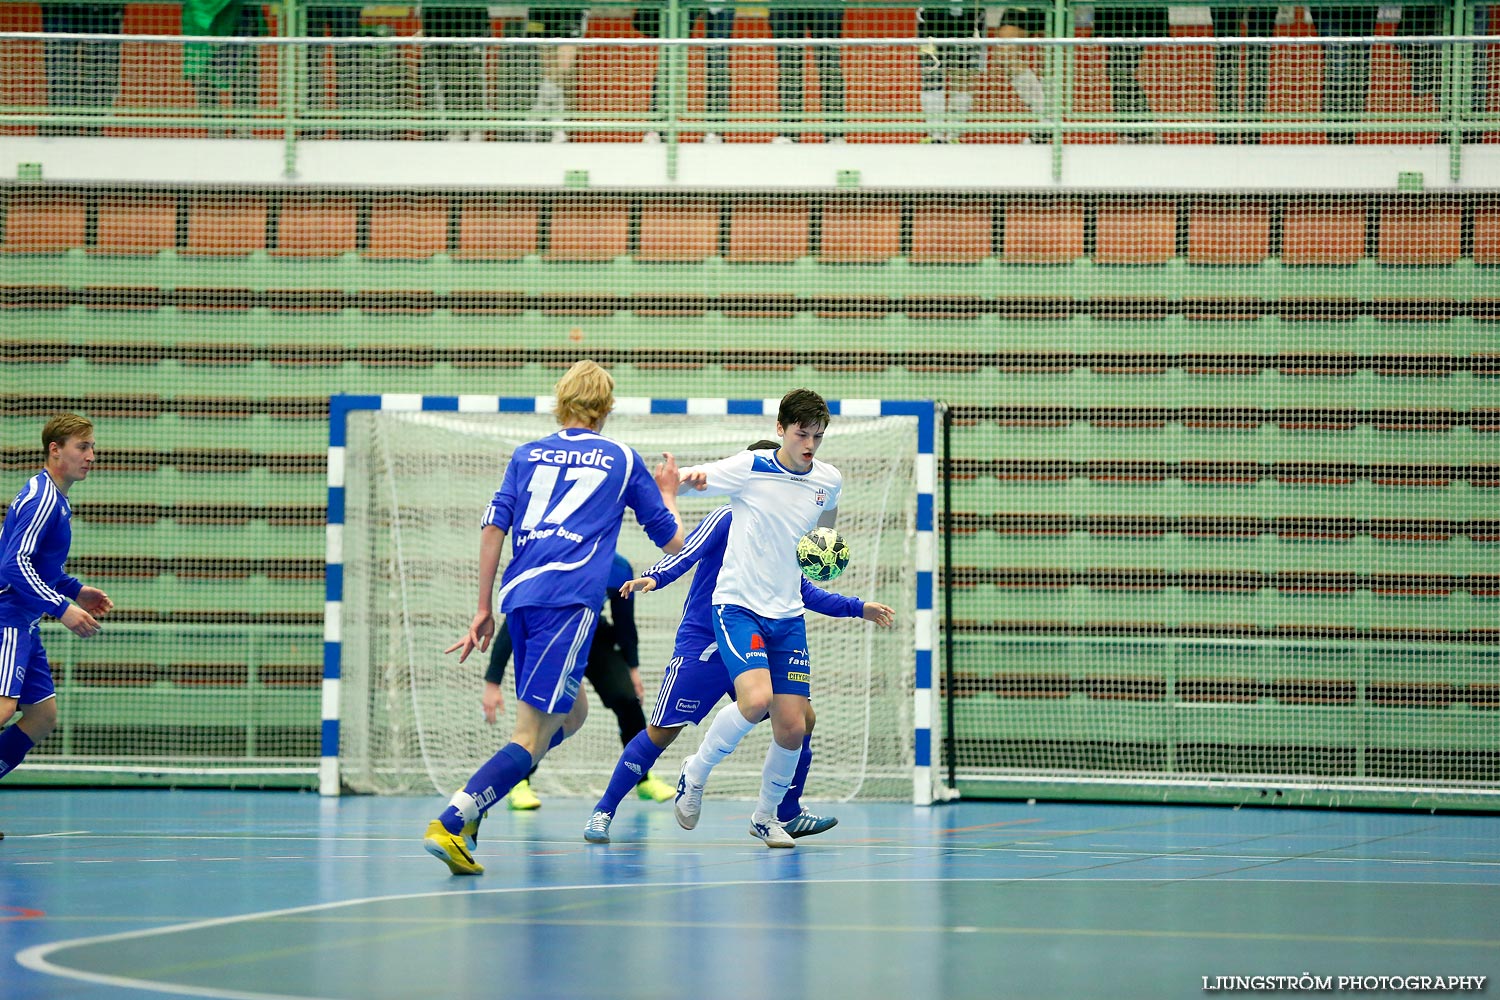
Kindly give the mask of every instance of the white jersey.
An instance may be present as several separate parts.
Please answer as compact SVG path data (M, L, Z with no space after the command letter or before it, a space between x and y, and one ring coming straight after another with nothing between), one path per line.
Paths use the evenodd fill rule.
M834 466L815 459L808 473L795 473L779 462L773 449L756 452L745 451L719 461L693 467L684 471L708 473L706 494L729 496L733 513L723 564L713 595L713 603L743 606L767 618L793 618L802 615L801 574L796 557L797 540L838 505L843 476Z

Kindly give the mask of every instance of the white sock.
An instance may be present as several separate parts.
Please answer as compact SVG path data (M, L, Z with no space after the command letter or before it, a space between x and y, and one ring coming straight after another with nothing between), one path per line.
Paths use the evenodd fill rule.
M458 810L466 824L477 820L480 812L477 802L472 795L460 789L451 797L449 805Z
M763 779L756 814L757 818L769 817L775 819L778 809L792 782L801 752L800 746L796 749L786 749L773 741L768 751L763 771Z
M741 740L754 729L755 724L747 721L735 703L729 703L716 714L697 752L688 762L686 772L688 780L694 784L705 784L712 769L732 752Z
M1036 116L1043 121L1048 119L1045 88L1034 72L1028 69L1021 71L1010 78L1010 82L1017 95Z

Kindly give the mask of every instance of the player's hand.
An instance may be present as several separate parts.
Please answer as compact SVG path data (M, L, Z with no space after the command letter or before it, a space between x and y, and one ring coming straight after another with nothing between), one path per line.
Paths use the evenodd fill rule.
M63 625L75 634L82 638L90 638L99 632L101 628L100 624L88 611L76 604L69 604L60 619Z
M444 650L445 654L460 650L458 662L462 663L475 648L486 651L495 632L495 625L492 613L481 611L476 614L466 635L460 640Z
M707 472L703 470L681 472L679 487L675 491L679 494L684 493L691 489L699 491L706 489L708 476Z
M863 607L862 618L882 627L889 627L894 624L895 614L893 609L885 605L875 602L866 602Z
M496 724L498 713L504 709L503 691L501 685L493 682L486 681L482 697L482 704L485 721L491 725Z
M660 490L664 495L671 496L676 495L680 480L680 470L672 453L662 452L664 461L655 466L654 478Z
M648 576L629 580L621 586L619 593L622 598L629 598L634 592L648 593L656 589L656 580Z
M639 667L630 667L629 672L637 701L643 701L644 691Z
M80 591L75 601L80 607L96 616L102 616L113 609L113 603L105 593L96 588L85 586Z

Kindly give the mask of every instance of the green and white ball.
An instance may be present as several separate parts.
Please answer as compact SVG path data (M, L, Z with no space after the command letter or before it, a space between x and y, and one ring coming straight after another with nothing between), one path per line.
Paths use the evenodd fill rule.
M850 550L844 538L831 527L815 527L798 539L796 555L802 572L810 581L825 582L833 580L841 574L849 562Z

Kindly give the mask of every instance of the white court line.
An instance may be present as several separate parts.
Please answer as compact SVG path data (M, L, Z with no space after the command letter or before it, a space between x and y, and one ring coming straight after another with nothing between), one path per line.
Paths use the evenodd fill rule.
M91 831L83 830L77 830L73 831L65 831L37 834L15 835L11 835L11 839L44 839L88 835Z
M166 926L65 940L28 947L14 956L20 965L35 972L102 985L221 1000L348 1000L307 995L270 993L202 987L77 970L54 964L47 956L62 949L154 937L296 915L374 904L453 896L451 888L427 892L367 897L209 919ZM1159 884L1159 877L1127 878L1089 876L1040 879L1025 877L794 879L774 883L778 885L943 884L992 884L1115 883L1132 882ZM674 882L512 887L468 890L463 896L622 890L633 892L654 889L712 889L766 886L765 880L751 879L720 882ZM1346 879L1256 879L1257 883L1350 885ZM1390 885L1407 886L1409 881L1359 881L1360 886ZM1468 886L1474 883L1447 883L1424 881L1423 886L1451 885ZM1239 885L1244 879L1213 880Z

